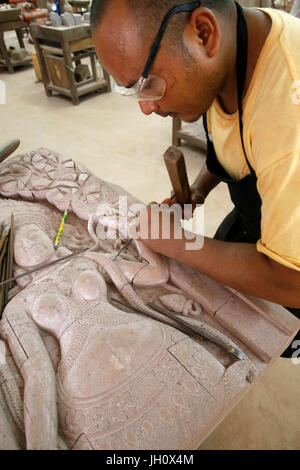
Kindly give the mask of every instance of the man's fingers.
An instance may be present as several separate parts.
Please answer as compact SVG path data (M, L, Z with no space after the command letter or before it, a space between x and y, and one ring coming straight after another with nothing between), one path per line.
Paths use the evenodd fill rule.
M162 202L161 204L166 204L170 206L173 206L171 205L176 204L176 198L175 196L172 198L167 198L163 201Z

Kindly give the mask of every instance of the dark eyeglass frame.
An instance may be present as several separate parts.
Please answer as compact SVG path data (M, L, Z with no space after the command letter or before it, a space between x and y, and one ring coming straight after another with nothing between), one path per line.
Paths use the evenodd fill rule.
M144 101L156 101L161 99L165 93L167 85L166 81L162 78L155 76L149 75L152 66L160 47L162 39L170 19L176 14L182 12L190 12L200 7L201 1L200 1L178 5L174 7L166 13L151 48L145 67L141 76L132 86L127 87L123 87L114 82L114 88L116 92L124 96L131 97L141 102Z
M196 1L198 2L186 3L181 5L177 5L167 12L162 22L158 32L154 41L152 45L151 50L144 69L142 75L143 78L148 78L150 71L156 56L159 50L163 36L166 30L168 24L170 20L174 15L178 13L183 12L193 11L201 6L201 1Z

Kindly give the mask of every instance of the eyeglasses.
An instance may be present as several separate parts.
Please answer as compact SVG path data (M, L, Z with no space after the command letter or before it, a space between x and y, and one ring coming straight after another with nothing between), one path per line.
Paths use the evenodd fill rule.
M192 11L201 6L201 1L198 2L188 3L173 7L165 16L160 27L153 44L151 50L141 77L139 79L134 85L128 88L120 86L115 83L114 86L115 91L124 96L128 96L140 101L154 101L159 100L164 96L166 89L166 83L164 79L153 75L149 75L151 68L160 47L161 41L166 30L168 24L172 16L178 13Z

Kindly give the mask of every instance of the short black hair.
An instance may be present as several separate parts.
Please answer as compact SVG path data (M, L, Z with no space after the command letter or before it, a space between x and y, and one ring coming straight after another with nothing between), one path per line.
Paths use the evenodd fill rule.
M126 0L130 10L136 17L141 28L141 32L144 37L151 28L155 34L165 14L173 7L182 4L192 2L193 0L180 1L176 0ZM110 2L114 2L117 4L119 0L93 0L92 2L90 16L90 21L92 29L95 29L102 21L105 16L106 10ZM234 9L232 8L234 4L234 0L201 0L201 6L208 8L215 12L223 16L232 16ZM182 13L172 18L171 24L168 28L168 33L171 39L176 41L182 37L183 31L190 14L188 13Z

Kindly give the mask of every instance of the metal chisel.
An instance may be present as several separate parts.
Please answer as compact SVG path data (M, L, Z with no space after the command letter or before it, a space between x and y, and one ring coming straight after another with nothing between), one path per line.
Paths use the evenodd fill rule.
M210 341L216 344L224 349L229 353L233 355L240 360L244 359L244 355L241 351L234 347L230 346L220 339L207 332L201 328L195 325L191 325L183 319L174 313L153 303L149 302L146 304L152 309L176 321L181 324L186 328L191 330L192 333L197 334Z

